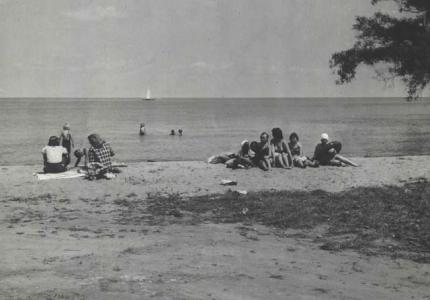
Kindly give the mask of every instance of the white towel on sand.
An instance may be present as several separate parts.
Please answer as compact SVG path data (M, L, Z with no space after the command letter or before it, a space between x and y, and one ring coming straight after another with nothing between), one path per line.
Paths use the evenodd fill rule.
M59 173L36 173L34 174L37 178L39 180L61 179L67 179L72 178L83 177L87 175L84 173L79 173L77 169L73 169L65 172Z

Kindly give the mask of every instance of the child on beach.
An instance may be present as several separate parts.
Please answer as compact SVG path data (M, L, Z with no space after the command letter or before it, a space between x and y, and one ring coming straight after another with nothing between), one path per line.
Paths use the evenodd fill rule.
M313 167L318 167L317 163L312 161L305 156L303 154L303 150L302 146L299 142L299 137L297 133L294 132L290 134L288 146L289 146L292 157L292 164L297 167L304 168L308 166Z
M329 142L329 137L327 133L323 133L321 136L321 143L317 145L314 152L314 156L312 160L317 161L319 165L340 166L349 165L357 167L359 166L357 164L338 154L342 147L341 143L336 141Z
M63 129L60 135L59 140L60 145L66 149L68 153L68 157L65 163L66 168L67 166L70 162L70 156L72 148L74 148L74 144L72 136L70 132L70 126L67 122L63 125Z
M292 158L289 146L288 145L283 138L283 134L281 129L279 128L273 128L272 131L272 135L273 137L270 143L272 150L273 163L275 167L280 167L286 169L290 169L293 165L292 163L290 168L289 158L290 159Z
M269 141L269 134L265 132L263 132L260 136L260 142L256 142L254 141L250 144L250 148L254 153L254 157L252 158L252 162L257 166L261 168L262 170L267 171L271 170L272 147L270 146Z

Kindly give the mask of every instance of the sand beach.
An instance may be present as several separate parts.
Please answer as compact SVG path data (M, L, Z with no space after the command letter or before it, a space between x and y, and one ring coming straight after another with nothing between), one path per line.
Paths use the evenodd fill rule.
M321 167L317 169L273 170L267 173L257 169L233 170L203 162L145 162L129 164L116 179L89 181L82 178L38 181L32 173L40 171L40 166L0 166L0 217L2 242L0 248L0 298L6 299L430 299L430 265L405 257L395 257L384 252L374 254L348 249L337 251L321 249L326 225L281 228L251 221L239 222L210 219L210 212L198 209L199 198L217 203L217 195L246 191L250 195L258 195L263 191L287 191L308 192L317 198L320 193L328 196L354 189L389 186L403 188L405 184L424 183L430 178L430 156L403 156L399 157L353 158L362 166L358 167ZM171 204L194 198L195 208L185 210ZM222 178L237 181L235 186L220 186ZM237 215L245 215L253 212L244 207ZM238 201L247 195L236 193Z

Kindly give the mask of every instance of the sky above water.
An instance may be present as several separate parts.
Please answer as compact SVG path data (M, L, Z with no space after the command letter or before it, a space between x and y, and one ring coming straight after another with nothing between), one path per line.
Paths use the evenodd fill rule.
M155 97L350 97L405 96L405 88L401 82L382 82L375 79L375 73L367 67L360 68L355 81L349 85L336 86L335 77L329 67L331 53L353 46L354 38L352 27L356 15L371 15L378 9L395 12L396 8L389 4L373 7L368 0L81 0L0 0L0 97L144 97L149 87Z

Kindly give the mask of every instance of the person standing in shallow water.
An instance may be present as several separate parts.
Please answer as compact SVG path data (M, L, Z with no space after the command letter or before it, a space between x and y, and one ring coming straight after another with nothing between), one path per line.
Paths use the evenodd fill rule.
M145 124L143 123L140 124L139 134L141 135L145 135Z
M182 137L183 131L182 129L178 129L178 133L180 137L181 135Z
M170 133L171 136L174 136L175 135L175 131L173 128Z
M59 142L59 144L67 150L68 154L67 159L65 162L65 166L66 168L69 163L70 165L72 147L73 149L74 147L74 142L70 131L70 126L67 122L63 125L63 129L60 135Z

